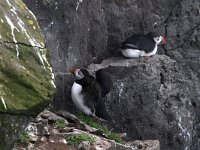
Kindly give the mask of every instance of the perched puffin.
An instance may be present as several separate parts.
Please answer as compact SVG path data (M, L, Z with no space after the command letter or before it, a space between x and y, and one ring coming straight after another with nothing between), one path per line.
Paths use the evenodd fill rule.
M96 79L92 76L89 73L86 69L81 69L73 68L70 72L73 74L76 80L74 82L71 91L71 96L74 103L79 110L88 115L96 116L105 120L106 120L110 121L111 120L106 110L104 99L105 95L109 93L112 88L113 83L112 82L111 76L105 71L100 69L96 73Z
M152 56L156 54L158 47L158 43L159 45L162 41L162 44L165 44L166 42L166 38L164 36L160 36L158 35L154 32L150 32L144 35L136 34L133 35L127 39L122 43L121 52L123 55L124 56L130 58L135 58L144 56L149 57L147 56Z

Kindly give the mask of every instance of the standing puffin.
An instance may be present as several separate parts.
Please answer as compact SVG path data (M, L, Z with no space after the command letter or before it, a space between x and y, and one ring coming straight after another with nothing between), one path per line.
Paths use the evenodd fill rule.
M130 58L135 58L144 56L149 57L147 56L152 56L156 54L158 47L158 43L159 45L162 41L162 44L165 44L166 42L166 38L162 36L157 35L155 32L150 32L144 35L136 34L135 34L130 37L127 39L122 43L121 52L123 55L124 56Z
M96 116L103 119L110 121L110 118L106 110L105 104L104 101L104 97L109 93L112 88L113 83L111 78L109 74L103 70L98 70L96 73L96 80L93 76L89 75L89 72L85 69L81 69L73 68L70 72L73 74L76 80L74 82L71 91L71 96L74 103L79 110L88 115Z

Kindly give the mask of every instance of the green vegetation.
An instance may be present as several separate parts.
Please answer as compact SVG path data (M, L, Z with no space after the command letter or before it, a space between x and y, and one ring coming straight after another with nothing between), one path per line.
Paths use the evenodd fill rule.
M87 141L91 143L89 144L93 144L95 142L95 138L88 135L89 134L82 133L80 134L71 135L67 140L70 145L77 145L84 141Z
M97 129L98 129L102 130L106 137L111 140L114 140L115 142L122 143L122 139L118 134L111 131L104 125L94 118L90 116L85 115L82 113L78 112L77 114L76 112L76 115L80 120L88 125Z
M30 139L30 138L27 132L23 131L19 136L19 143L28 144Z
M65 122L63 119L60 119L56 120L57 121L53 124L56 128L57 127L63 128L66 127Z

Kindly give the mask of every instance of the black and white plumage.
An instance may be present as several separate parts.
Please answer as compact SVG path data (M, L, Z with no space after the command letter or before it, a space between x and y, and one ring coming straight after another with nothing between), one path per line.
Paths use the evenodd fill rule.
M155 32L150 32L147 34L143 35L139 34L135 34L130 37L127 39L122 43L121 52L123 55L124 56L130 58L135 58L143 56L151 56L156 54L158 47L158 45L162 42L163 45L164 43L165 45L166 41L165 37L157 35Z
M113 83L111 78L109 74L106 72L102 70L98 70L96 73L96 80L93 76L89 75L89 72L85 69L72 69L71 72L73 74L76 79L73 84L71 91L71 96L74 103L79 110L88 115L96 116L103 119L107 120L111 120L106 110L105 102L104 101L104 97L109 93L112 88Z

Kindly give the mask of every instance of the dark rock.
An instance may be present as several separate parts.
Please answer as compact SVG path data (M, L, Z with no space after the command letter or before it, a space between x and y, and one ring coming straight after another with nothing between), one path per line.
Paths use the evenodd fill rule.
M16 141L18 140L18 136L25 128L31 120L30 117L24 116L23 115L21 116L17 115L15 116L7 114L0 114L0 132L1 130L0 139L0 145L2 150L6 150L11 149Z
M113 89L109 95L108 95L106 103L108 107L109 113L113 119L116 127L133 139L145 140L150 139L159 139L161 143L161 149L184 149L192 145L193 136L196 136L193 134L194 118L194 111L191 102L192 98L190 94L192 92L187 81L184 77L185 76L178 71L177 63L168 57L156 55L156 56L147 59L143 58L137 59L128 59L112 58L104 61L100 64L92 64L88 67L90 71L95 71L101 68L103 68L113 76L113 82L114 84Z

